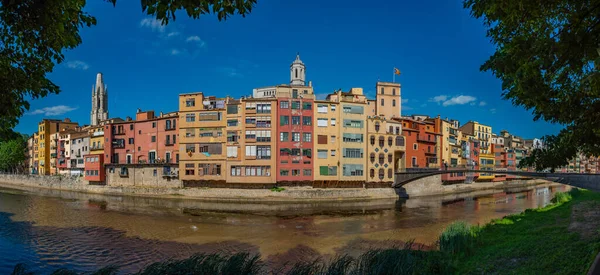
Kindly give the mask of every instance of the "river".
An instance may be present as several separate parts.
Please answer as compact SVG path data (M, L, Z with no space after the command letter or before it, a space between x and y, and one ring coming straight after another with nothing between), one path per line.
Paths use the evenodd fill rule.
M554 192L570 190L568 186L547 184L528 188L483 191L449 196L438 196L393 200L298 203L248 203L216 202L86 194L82 193L39 189L18 190L0 187L0 274L10 274L17 263L25 263L30 270L45 274L62 267L77 271L90 271L109 265L119 265L124 272L134 272L153 262L174 258L187 257L198 252L231 252L246 251L260 254L273 267L284 263L342 254L356 255L370 248L384 248L403 245L411 240L427 249L432 245L446 225L457 220L464 220L474 224L482 224L496 218L549 204Z

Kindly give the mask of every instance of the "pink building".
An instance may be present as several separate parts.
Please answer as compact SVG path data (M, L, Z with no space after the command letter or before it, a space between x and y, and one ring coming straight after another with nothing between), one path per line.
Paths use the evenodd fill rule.
M277 182L288 181L300 182L313 180L313 158L312 154L313 146L313 108L314 100L310 99L294 98L277 98L277 120L277 135L278 139L277 144L277 173L276 178Z
M115 164L177 163L179 159L178 132L178 113L174 112L155 116L153 111L142 112L138 109L135 121L128 119L126 121L111 123L104 126L104 135L105 139L104 152L105 162Z

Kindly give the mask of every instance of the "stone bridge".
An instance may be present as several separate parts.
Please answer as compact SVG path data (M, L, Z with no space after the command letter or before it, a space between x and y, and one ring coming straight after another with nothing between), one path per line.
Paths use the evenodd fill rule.
M395 181L392 187L399 188L408 183L424 178L436 175L440 175L452 173L475 173L498 174L521 176L521 177L543 179L580 188L588 189L593 191L600 192L600 174L561 173L539 172L511 171L476 170L470 169L450 169L446 170L438 169L422 169L420 170L401 172L396 173Z

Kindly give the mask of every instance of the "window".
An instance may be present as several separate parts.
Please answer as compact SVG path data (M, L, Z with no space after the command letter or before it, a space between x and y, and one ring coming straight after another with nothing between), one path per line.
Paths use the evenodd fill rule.
M267 130L263 131L256 131L256 141L259 142L271 142L271 131Z
M379 139L379 147L384 147L385 143L385 138L382 136L380 136Z
M364 107L362 106L349 106L345 105L347 106L343 106L343 112L345 113L360 114L364 114Z
M336 150L331 150L331 156L336 156Z
M195 151L195 144L186 144L186 152L190 152L194 153Z
M257 147L256 145L248 145L250 146L245 146L246 152L245 156L248 157L256 157Z
M331 105L331 111L334 112L336 111L336 106L335 105Z
M370 144L373 145L375 144L375 136L370 136Z
M375 160L375 153L370 153L370 161L373 163Z
M396 101L394 98L392 101L392 106L396 107L394 106L396 106Z
M228 146L227 149L227 157L230 158L237 158L238 154L238 147L236 146Z
M186 107L194 107L195 105L195 99L191 98L190 99L186 99L185 104L186 102Z
M317 119L318 123L317 126L320 127L327 127L328 125L328 119L326 118L319 118Z
M414 143L416 144L413 144L413 150L417 150L418 148L418 144Z
M328 111L328 106L325 104L320 104L316 107L318 107L317 112L320 113L327 113Z
M281 101L280 104L280 109L289 109L289 101Z
M231 166L230 175L233 176L241 176L241 172L242 168L241 166Z
M256 117L246 117L245 122L247 124L256 124Z
M298 148L292 148L291 151L291 155L294 156L300 156L300 149Z
M292 176L299 176L300 174L300 170L298 169L292 169Z
M303 133L303 141L306 142L311 142L311 133Z
M381 106L384 106L384 100L382 97L381 102Z
M345 119L344 122L344 127L353 128L363 128L363 125L364 121L358 120L351 120Z
M412 167L418 167L417 160L417 158L416 157L412 157L412 163L411 161Z
M289 176L289 170L283 169L281 170L280 171L280 176Z
M292 116L292 125L300 125L300 116Z
M151 142L156 142L156 136L151 136Z
M392 95L396 95L396 91L395 88L392 88Z
M281 132L280 135L280 141L284 142L289 140L289 133L287 132Z
M345 133L343 135L343 142L355 142L362 143L363 141L363 134Z
M289 125L289 116L280 116L280 124L281 126L285 125Z
M379 164L383 165L385 161L385 155L382 153L380 153L378 158L379 160Z
M256 155L257 159L271 159L271 146L257 146L256 149Z
M344 152L343 157L346 158L362 158L363 154L363 149L355 148L343 148Z
M245 134L245 138L248 139L256 139L256 131L246 131ZM229 131L228 133L228 143L229 141Z
M302 105L302 110L312 110L312 104L309 102L303 102Z
M375 169L370 169L370 173L369 173L371 178L373 178L375 173L374 170Z
M384 170L383 168L380 168L378 174L380 180L383 180L385 175Z
M300 101L292 101L291 108L292 109L300 109Z
M377 122L375 124L375 131L378 132L379 132L380 128L380 124L381 123Z
M156 122L152 122L152 128L156 128Z
M312 170L310 169L304 169L303 171L303 175L306 176L311 176L312 174Z
M362 176L363 174L363 165L359 164L344 164L343 167L343 175L346 176Z
M153 176L156 177L157 175L157 169L153 169Z
M331 126L336 126L336 120L337 119L333 118L331 120Z
M393 156L390 152L390 154L388 154L388 162L391 163L393 162Z
M307 157L310 158L312 157L312 150L310 149L302 149L302 155Z
M326 150L319 149L317 152L318 156L317 155L318 159L327 159L327 155L328 151Z
M132 124L130 124L130 130L134 130L134 125Z
M256 127L259 128L270 128L271 126L271 117L269 116L262 116L256 118Z
M238 120L236 119L229 119L231 120L227 120L227 126L232 127L238 126Z
M389 137L388 138L388 146L392 146L393 142L393 140L391 136Z
M304 116L302 117L303 123L301 124L308 126L312 125L312 117L310 116Z
M191 113L193 114L186 114L186 122L195 122L195 114Z
M238 106L236 105L227 105L227 114L237 114L238 112Z
M128 144L134 144L134 138L129 138L128 140Z
M195 135L195 129L186 129L185 137L194 137Z
M292 135L292 142L299 142L300 140L300 133L298 132L293 132Z
M227 142L238 142L239 138L236 131L228 131L227 134ZM248 131L245 133L248 134ZM246 138L248 138L247 136Z
M380 89L380 94L384 94L384 89L382 86Z
M320 166L319 169L319 174L322 176L337 176L337 166Z
M269 103L257 103L257 113L260 114L267 114L271 113L271 104Z
M318 135L318 139L317 143L320 144L327 144L327 135Z

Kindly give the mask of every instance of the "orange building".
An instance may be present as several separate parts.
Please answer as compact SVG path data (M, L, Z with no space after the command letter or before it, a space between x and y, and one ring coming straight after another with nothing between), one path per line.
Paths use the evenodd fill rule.
M406 168L440 168L441 163L439 151L440 136L433 121L428 121L426 116L420 116L414 115L411 117L402 117L396 120L402 122L403 135L406 141Z

